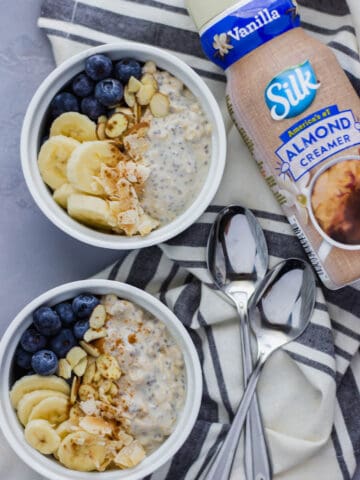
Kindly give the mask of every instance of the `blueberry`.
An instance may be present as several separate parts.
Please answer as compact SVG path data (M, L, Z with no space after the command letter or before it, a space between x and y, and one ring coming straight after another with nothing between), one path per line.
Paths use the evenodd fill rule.
M76 340L71 329L63 329L59 334L51 339L50 343L50 347L55 353L59 358L64 358L70 349L77 344Z
M58 365L58 361L57 357L53 351L49 350L41 350L33 354L31 364L33 369L37 374L45 376L52 375L56 372Z
M89 321L89 320L84 319L82 320L78 320L75 324L73 330L74 334L77 339L82 340L86 331L90 328Z
M91 119L95 121L97 121L98 117L107 113L106 108L106 107L99 102L94 96L90 96L82 99L81 104L81 112L86 115Z
M88 76L93 80L98 81L104 79L110 75L113 67L111 59L105 55L101 54L96 54L91 56L86 60L85 65L85 71Z
M42 335L34 328L30 328L24 332L21 338L20 343L23 349L28 352L33 353L44 348L46 345L47 341L46 337Z
M119 103L123 96L123 87L121 83L116 79L108 78L97 83L95 89L95 98L101 103L107 107L111 107Z
M43 335L48 336L52 336L57 334L61 329L61 321L59 316L52 308L48 307L41 307L35 311L33 315L34 324L37 330Z
M31 367L31 362L32 354L26 351L20 346L16 349L15 356L15 361L18 366L24 369L29 370Z
M66 92L61 92L54 97L50 104L50 109L51 115L55 118L66 112L72 111L79 112L79 106L77 98L73 94Z
M74 311L78 318L83 319L89 317L96 306L100 303L97 297L93 295L89 294L81 294L74 298L72 305Z
M121 60L115 64L115 73L116 77L123 83L127 83L131 76L133 76L138 79L140 79L142 72L142 68L139 62L134 59L128 58Z
M63 326L68 326L74 323L76 319L76 317L71 305L71 303L67 302L57 304L54 308L61 320Z
M85 97L89 95L93 92L94 87L94 83L85 73L81 73L75 77L72 83L72 89L75 94L76 95L80 97Z

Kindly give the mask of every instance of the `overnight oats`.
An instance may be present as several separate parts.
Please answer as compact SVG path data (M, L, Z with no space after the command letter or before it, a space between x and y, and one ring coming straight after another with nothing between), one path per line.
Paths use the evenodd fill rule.
M153 230L172 221L189 208L199 193L207 176L211 155L212 134L210 125L199 102L183 83L168 72L159 70L154 62L141 63L133 59L112 60L105 55L97 54L88 58L85 63L85 71L76 76L65 88L53 98L49 108L49 136L43 143L38 154L38 165L43 180L52 191L54 200L74 219L92 228L122 235L147 235Z
M360 159L352 159L338 162L323 172L317 180L314 186L311 199L313 211L316 219L324 232L335 241L345 244L352 245L360 245L360 219L359 215L360 209Z
M15 355L15 370L17 379L10 392L11 403L24 430L25 439L34 448L46 455L52 455L65 467L79 471L100 471L131 468L137 465L148 455L159 447L174 430L185 401L186 377L182 352L163 323L135 304L111 294L100 297L82 293L75 298L52 307L41 307L33 313L33 324L23 333Z

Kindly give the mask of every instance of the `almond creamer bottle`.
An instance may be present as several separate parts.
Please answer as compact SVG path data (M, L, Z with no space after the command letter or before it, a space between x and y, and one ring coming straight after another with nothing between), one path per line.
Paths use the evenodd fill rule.
M300 25L296 3L291 0L244 0L237 2L229 0L187 0L187 6L199 30L203 49L210 59L225 70L227 78L227 104L233 120L293 227L324 284L331 289L336 289L360 279L360 100L330 49L304 32Z

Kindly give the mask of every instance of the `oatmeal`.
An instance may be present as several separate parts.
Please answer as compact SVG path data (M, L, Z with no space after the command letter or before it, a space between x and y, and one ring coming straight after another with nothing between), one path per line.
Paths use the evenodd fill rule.
M19 421L24 427L24 437L29 445L43 454L52 455L66 468L78 471L99 471L132 468L140 463L172 433L185 399L185 371L182 353L163 323L131 302L119 299L116 295L99 296L84 293L52 307L41 306L33 314L33 323L22 335L15 357L15 365L22 373L11 387L10 400ZM29 374L32 368L36 374ZM66 321L66 329L61 323Z
M163 224L171 221L187 209L201 189L208 170L211 153L211 128L199 103L191 92L184 87L181 81L164 71L159 71L153 74L158 84L160 93L168 96L170 103L170 113L165 117L151 119L148 134L150 145L144 155L145 162L150 166L151 172L144 188L144 192L141 202L145 211Z
M200 191L207 174L211 153L211 128L199 103L181 81L165 71L158 70L154 62L149 61L144 64L134 59L123 59L115 62L106 55L92 55L86 61L85 70L71 81L72 94L66 90L56 94L50 105L48 115L51 122L48 132L49 138L42 144L38 156L39 170L44 182L51 189L55 202L78 222L101 231L130 236L137 235L144 236L161 226L171 221L187 209ZM97 71L99 62L117 78L101 78L103 73ZM93 97L84 92L84 88L93 92Z
M113 295L106 295L102 301L109 315L106 325L108 334L102 345L104 351L114 356L118 361L122 374L117 382L120 399L127 429L145 449L147 453L152 452L171 434L183 405L185 396L185 371L182 353L169 333L165 325L147 312L130 302L119 299Z
M315 217L326 234L338 242L346 244L360 244L360 161L355 159L336 163L322 174L316 182L312 194L312 205Z

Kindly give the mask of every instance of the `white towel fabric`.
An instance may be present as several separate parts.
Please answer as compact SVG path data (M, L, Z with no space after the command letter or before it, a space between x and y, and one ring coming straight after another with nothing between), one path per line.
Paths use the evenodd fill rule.
M238 203L253 209L266 233L272 266L282 259L290 256L307 257L259 173L245 146L230 122L224 109L228 129L229 151L224 179L215 200L204 215L187 231L163 246L125 253L115 264L97 276L127 281L157 296L172 309L188 329L197 348L203 369L204 389L202 404L198 420L188 440L173 460L146 480L193 480L203 478L204 468L226 431L242 393L238 322L234 308L225 302L211 287L205 264L205 246L210 226L222 205ZM316 308L310 326L300 338L272 357L264 369L258 388L258 393L271 452L276 480L351 480L360 454L360 356L358 351L360 340L360 296L358 287L348 287L336 292L318 288ZM172 51L201 74L224 107L224 74L203 56L195 28L184 7L183 0L45 0L39 24L50 38L57 64L88 46L123 40L133 40L149 43ZM360 93L359 43L356 38L356 31L360 36L360 3L356 0L302 0L301 5L302 24L307 31L331 47L356 89ZM1 438L0 463L0 479L39 480L39 476L17 461L15 456ZM232 477L243 480L242 452L240 447Z

